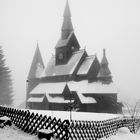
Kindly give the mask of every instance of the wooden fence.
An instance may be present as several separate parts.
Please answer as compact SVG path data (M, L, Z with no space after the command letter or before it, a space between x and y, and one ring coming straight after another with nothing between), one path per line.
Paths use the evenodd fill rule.
M118 129L119 128L124 127L128 127L132 133L135 133L136 131L140 126L140 119L139 117L135 118L125 117L117 118L113 118L108 120L100 121L73 121L69 122L69 120L60 121L62 120L60 119L52 118L52 117L45 115L39 115L37 112L36 114L32 113L28 110L22 110L6 107L0 106L0 116L5 116L9 117L16 126L20 129L27 133L33 134L36 135L39 129L51 129L59 140L96 140L103 137L108 137L112 135L115 135Z
M50 129L54 132L55 136L61 140L67 140L68 138L68 130L67 130L69 125L69 121L68 120L64 120L62 123L61 119L56 119L55 117L53 118L49 116L45 115L46 116L40 115L37 112L36 114L32 113L28 110L24 111L25 110L20 110L12 108L0 106L0 116L6 116L10 118L15 125L16 126L23 131L27 133L34 134L36 135L38 130L41 129Z

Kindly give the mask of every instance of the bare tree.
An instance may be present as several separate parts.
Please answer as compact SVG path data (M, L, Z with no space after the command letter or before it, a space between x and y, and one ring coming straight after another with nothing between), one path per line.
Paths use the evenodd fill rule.
M140 122L138 123L135 122L135 120L139 117L140 113L140 99L138 100L137 101L134 105L131 105L127 103L123 103L126 108L127 112L128 112L127 117L129 115L132 119L133 132L137 132L139 130L140 126ZM123 112L123 116L126 116L126 112Z

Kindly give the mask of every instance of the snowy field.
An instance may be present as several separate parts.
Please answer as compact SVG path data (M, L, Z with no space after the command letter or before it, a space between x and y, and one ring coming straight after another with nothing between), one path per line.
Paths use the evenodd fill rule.
M80 112L76 112L60 111L49 111L43 110L45 111L41 110L42 111L38 110L30 110L30 112L32 112L44 115L51 116L53 119L53 117L60 118L62 120L70 119L70 113L71 115L72 120L76 120L91 121L97 121L110 119L118 117L122 117L122 115L115 114L101 113L90 113Z

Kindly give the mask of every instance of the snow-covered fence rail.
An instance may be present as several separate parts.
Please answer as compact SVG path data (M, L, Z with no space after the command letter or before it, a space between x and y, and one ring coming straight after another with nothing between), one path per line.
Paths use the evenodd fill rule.
M32 112L32 113L28 110L20 110L12 108L0 106L0 116L5 116L9 117L16 126L22 130L27 133L33 134L37 135L38 130L43 129L51 129L59 140L86 140L84 139L92 140L96 140L103 137L108 137L112 135L116 134L117 130L122 127L128 127L132 133L135 133L137 129L140 125L140 119L139 117L135 118L127 117L119 117L101 121L73 121L69 122L68 120L61 121L61 119L52 118L51 116L44 115Z
M100 121L73 121L70 123L69 130L70 135L69 136L71 140L75 139L78 140L82 138L82 140L88 139L92 140L96 140L103 137L108 137L112 135L115 135L118 129L122 127L128 127L131 132L134 133L135 133L137 129L140 125L140 118L133 118L127 117L124 117L120 118L113 118L108 120Z
M67 140L68 138L68 132L69 122L68 120L64 120L62 123L61 119L58 119L58 121L55 117L53 118L51 117L46 115L44 116L37 113L36 114L32 113L28 110L20 110L12 108L0 106L0 116L5 116L9 117L16 126L22 130L27 133L34 134L36 135L38 131L38 130L43 129L51 129L54 133L55 136L60 140Z

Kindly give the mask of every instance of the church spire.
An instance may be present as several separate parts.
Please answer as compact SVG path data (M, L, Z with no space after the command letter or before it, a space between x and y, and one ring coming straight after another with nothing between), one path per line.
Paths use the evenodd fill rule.
M111 82L112 80L110 69L109 70L108 64L109 64L107 59L106 56L106 51L107 50L103 49L103 57L101 62L101 66L97 77L101 80L106 81L110 82L109 81Z
M66 4L63 17L71 17L71 14L69 6L68 0L66 2Z
M61 31L61 39L64 40L62 39L67 39L67 38L69 35L73 30L73 26L71 20L71 14L69 6L68 0L67 0L64 12L63 17L64 17Z
M108 65L108 61L106 57L106 51L104 47L103 52L103 58L101 62L101 65Z
M39 77L42 73L44 69L44 65L42 57L40 51L38 41L37 42L35 53L32 61L32 66L31 64L30 70L28 75L28 79L36 78L40 78Z

